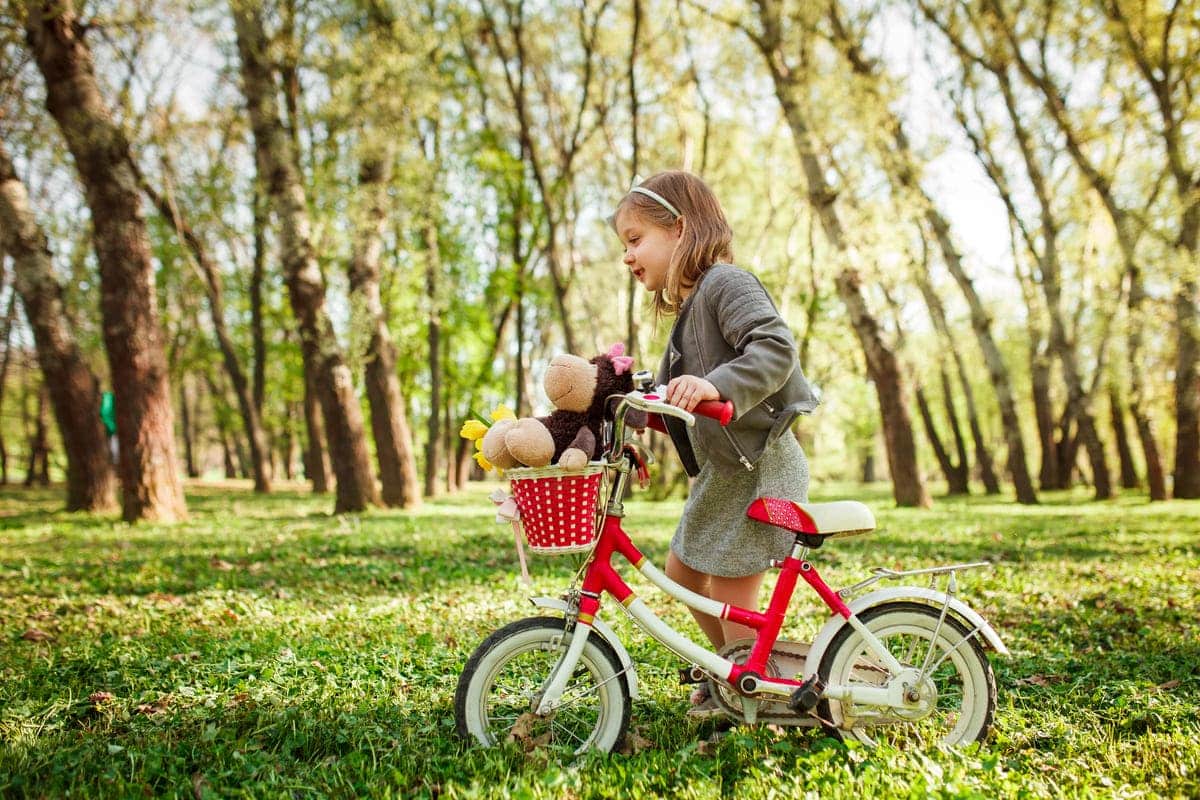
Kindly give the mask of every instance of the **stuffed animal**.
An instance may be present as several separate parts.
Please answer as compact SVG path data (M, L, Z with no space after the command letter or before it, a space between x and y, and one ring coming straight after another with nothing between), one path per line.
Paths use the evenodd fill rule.
M581 357L567 354L558 355L552 361L545 376L544 388L555 409L549 416L500 421L491 426L482 442L482 454L492 464L504 470L520 466L540 467L553 463L568 469L579 469L600 455L601 442L600 429L604 419L606 402L610 395L627 393L633 389L631 370L632 358L625 356L623 343L616 343L608 352L586 360ZM631 410L626 418L629 425L640 428L645 426L645 414Z

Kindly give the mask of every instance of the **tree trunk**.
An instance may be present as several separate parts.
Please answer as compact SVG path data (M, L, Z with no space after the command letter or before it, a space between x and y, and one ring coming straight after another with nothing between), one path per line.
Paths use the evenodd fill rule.
M427 328L427 339L429 356L430 390L424 482L424 495L433 498L438 492L437 477L441 469L441 447L440 410L442 406L442 384L441 307L439 287L442 266L436 226L427 217L424 228L426 263L426 297L429 304L429 316Z
M416 508L420 499L413 443L395 365L395 350L387 323L380 290L380 260L383 244L383 233L387 220L387 189L391 174L391 148L385 146L382 153L362 160L359 179L359 197L363 201L362 216L358 224L353 255L348 269L352 297L368 320L372 332L366 356L366 384L384 504L393 507Z
M1113 496L1104 449L1097 432L1088 394L1084 388L1074 343L1068 338L1062 315L1059 258L1057 239L1061 226L1055 217L1050 198L1050 188L1034 154L1030 132L1019 112L1006 70L996 74L1010 120L1041 210L1041 250L1037 255L1042 278L1041 282L1050 325L1050 346L1060 363L1068 394L1067 405L1069 413L1078 426L1080 440L1087 452L1092 469L1095 499L1107 499ZM1065 463L1073 465L1073 457Z
M868 484L874 483L877 479L875 465L874 447L868 446L861 452L861 483Z
M181 431L184 442L184 448L186 472L188 477L194 479L199 477L200 473L196 465L194 449L194 429L187 387L186 376L180 380L179 388L181 419Z
M306 358L304 407L307 439L304 461L305 475L311 483L311 491L315 494L324 494L328 492L332 481L328 456L325 449L325 436L320 396L316 386L315 370L308 367Z
M233 451L230 445L228 432L223 426L219 431L223 453L223 457L224 475L227 480L232 480L237 478L237 470L234 461Z
M951 493L969 494L969 477L970 473L969 460L954 401L948 376L943 365L939 371L943 400L950 429L954 439L958 462L954 472L954 479Z
M836 281L839 293L849 312L851 322L866 357L868 371L874 383L880 408L889 468L893 485L894 496L898 505L929 507L931 502L917 464L915 443L899 364L892 350L883 342L877 322L867 309L861 290L861 279L856 271L848 269L838 275Z
M231 0L245 96L254 137L258 174L263 181L273 210L279 221L279 237L282 265L307 365L314 367L336 486L335 513L358 511L378 502L378 494L372 474L359 403L354 394L353 380L325 309L325 287L312 243L306 195L297 170L293 148L280 120L276 98L278 88L267 59L267 44L259 6L246 0Z
M294 477L294 463L296 439L293 428L294 412L292 403L284 403L284 414L283 427L279 438L281 442L280 454L284 476L287 481L292 481Z
M1200 326L1197 309L1200 299L1195 281L1183 280L1175 296L1176 324L1176 360L1175 373L1176 429L1173 495L1177 498L1200 498L1200 378L1196 364L1200 358ZM1193 230L1191 245L1183 263L1195 264L1196 255L1195 234ZM1200 209L1193 206L1194 210L1200 215Z
M1155 434L1151 426L1149 418L1141 409L1131 407L1131 411L1143 450L1146 462L1147 482L1149 493L1149 500L1154 501L1162 501L1167 499L1164 468L1158 449Z
M968 304L974 335L983 355L989 378L997 398L1008 451L1008 467L1019 503L1034 504L1037 500L1029 472L1010 374L991 331L991 319L962 263L961 256L951 237L949 223L920 184L916 161L900 118L889 113L888 128L891 132L895 151L882 161L891 179L901 192L913 196L924 210L924 216L933 231L944 261ZM829 5L832 28L853 71L868 81L873 92L879 79L874 62L864 56L858 38L844 25L836 3ZM988 451L979 430L978 417L974 410L974 397L963 377L964 392L982 480L988 494L998 494L1000 490ZM875 110L882 113L887 111L889 105L881 99ZM961 361L956 349L955 357L961 371Z
M1115 386L1109 386L1109 402L1111 419L1119 457L1121 487L1125 489L1136 489L1139 485L1139 481L1128 440L1123 411L1119 396Z
M262 420L265 391L265 375L266 349L263 316L263 286L265 279L265 265L266 251L265 236L267 221L266 201L256 181L252 197L253 211L253 258L249 294L253 356L253 374L252 379L254 408Z
M0 409L3 409L3 400L7 383L8 366L10 362L12 346L10 340L13 323L15 319L15 303L17 294L14 290L10 295L3 323L4 327L1 339L4 347L4 355L0 363ZM0 424L0 485L7 485L9 481L8 466L8 455L3 434L3 426ZM5 254L0 251L0 265Z
M48 391L44 378L36 392L36 409L32 434L29 439L29 455L24 486L28 488L36 485L45 486L49 485L48 462L49 457L47 399L48 401Z
M962 464L956 465L952 462L948 453L939 436L923 387L918 383L914 389L918 407L927 435L939 465L947 481L948 495L956 495L967 494L966 471Z
M155 190L143 176L139 176L142 188L168 224L174 229L194 258L204 284L210 312L210 318L222 356L223 364L232 385L249 443L250 457L256 492L269 494L271 473L269 461L269 447L258 410L234 343L225 323L222 282L219 270L208 254L207 248L187 223L170 195Z
M47 386L67 458L67 510L101 512L116 508L116 482L109 456L107 436L99 417L100 401L99 382L87 365L68 327L61 287L55 278L46 237L33 215L25 188L16 175L7 149L0 141L0 251L13 255L15 295L20 293L27 318L33 333L40 366ZM4 372L0 372L0 398L8 360L8 336L12 318L10 299L9 323L6 327ZM7 478L7 463L2 470Z
M861 290L861 278L856 269L857 258L845 238L836 207L836 193L827 181L825 172L813 148L809 126L800 105L800 88L798 72L787 63L783 47L779 3L762 1L757 6L763 33L753 38L770 71L776 96L788 125L806 177L810 207L819 219L830 246L839 254L844 266L836 280L839 295L847 308L851 323L865 355L868 372L874 382L879 404L895 499L899 505L928 507L932 504L919 471L915 444L902 375L894 353L880 336L878 324L869 311Z
M836 279L839 295L846 306L855 333L866 357L866 369L875 383L896 504L903 506L931 506L917 463L917 448L900 368L894 353L883 340L862 294L862 280L856 268L854 253L846 240L835 205L836 195L812 146L808 123L800 106L797 68L788 65L782 45L780 4L764 1L757 6L763 33L753 39L766 62L782 112L792 135L808 187L809 205L819 220L829 243L839 254L844 267Z
M47 86L46 106L63 132L83 183L93 225L93 242L100 270L103 329L114 388L124 519L172 521L187 517L176 459L170 389L157 312L151 254L128 142L110 117L95 80L91 54L69 0L52 3L27 2L26 35Z
M473 457L473 449L471 444L466 440L460 438L460 441L456 443L455 454L455 462L457 474L457 485L459 489L466 488L471 476L471 469L476 463Z

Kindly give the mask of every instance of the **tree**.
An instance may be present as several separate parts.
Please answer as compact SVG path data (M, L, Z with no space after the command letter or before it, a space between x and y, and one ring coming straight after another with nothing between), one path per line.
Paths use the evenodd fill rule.
M148 238L128 141L114 123L96 82L91 52L70 0L43 2L31 0L25 4L27 40L46 83L46 105L64 135L83 184L94 227L93 244L100 267L104 338L114 387L124 519L174 521L187 516L176 459L170 389L158 318Z
M354 395L353 380L325 309L325 284L315 257L305 191L298 174L294 147L279 117L277 101L278 86L267 59L267 39L263 27L261 7L249 0L231 0L244 92L254 136L258 173L279 223L279 241L282 263L292 307L297 321L306 368L313 376L320 401L329 447L331 466L337 479L335 513L362 510L378 501L378 493L371 471L358 399Z
M247 378L226 323L222 282L219 270L208 252L208 248L186 220L169 187L174 180L169 162L163 159L163 178L168 188L166 192L155 189L139 171L139 179L143 190L167 223L172 227L191 253L193 265L201 275L208 303L210 319L222 357L222 361L233 388L249 443L250 455L256 492L270 493L271 468L269 458L269 446L258 408L252 395L252 388ZM186 414L185 395L181 394L181 404Z
M981 352L999 405L1008 453L1008 468L1019 502L1029 504L1037 502L1028 468L1010 374L993 336L991 319L965 269L960 251L953 241L950 224L934 200L921 186L919 164L902 121L890 108L881 88L884 79L877 67L878 61L867 58L862 48L862 34L854 31L845 19L840 2L831 0L828 12L831 42L843 56L869 95L877 100L869 106L879 119L875 127L883 130L881 164L901 201L912 204L931 230L947 267L970 307L972 329ZM980 435L973 394L963 378L963 384L976 451L984 482L989 494L999 492L990 457ZM956 347L954 353L962 377L961 358Z
M14 264L14 288L20 295L34 338L39 362L67 456L67 510L102 512L116 508L115 478L110 461L107 437L99 416L101 398L98 380L88 367L68 327L62 299L62 290L55 276L46 237L29 206L27 190L17 176L7 147L0 141L0 252L11 253Z
M865 357L868 372L877 393L895 499L900 506L930 506L931 501L919 471L905 383L896 355L881 335L880 326L870 311L862 290L862 276L857 251L846 235L837 207L838 193L828 181L801 98L803 70L792 62L785 47L783 5L777 0L757 0L756 15L760 30L754 31L736 19L727 21L748 36L763 57L799 157L808 186L808 204L820 221L825 238L844 263L835 283Z

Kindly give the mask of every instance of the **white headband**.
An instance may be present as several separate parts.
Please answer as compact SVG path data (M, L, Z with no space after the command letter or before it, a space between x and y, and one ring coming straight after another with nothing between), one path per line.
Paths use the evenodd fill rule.
M630 193L639 193L649 197L657 202L672 214L676 218L682 217L681 214L672 204L659 194L647 188L640 186L635 186L630 189Z

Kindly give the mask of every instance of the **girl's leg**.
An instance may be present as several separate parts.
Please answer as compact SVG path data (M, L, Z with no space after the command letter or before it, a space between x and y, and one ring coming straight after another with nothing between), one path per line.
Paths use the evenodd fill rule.
M669 578L694 592L707 597L713 597L710 593L710 575L693 569L681 562L672 550L668 556L666 564L666 573ZM715 649L719 650L726 642L722 621L715 617L690 609L694 618Z
M734 578L714 576L708 576L709 584L708 596L720 602L750 610L757 610L759 592L765 572L752 575ZM738 639L755 637L758 633L750 627L728 620L719 620L723 630L723 642L730 642Z

